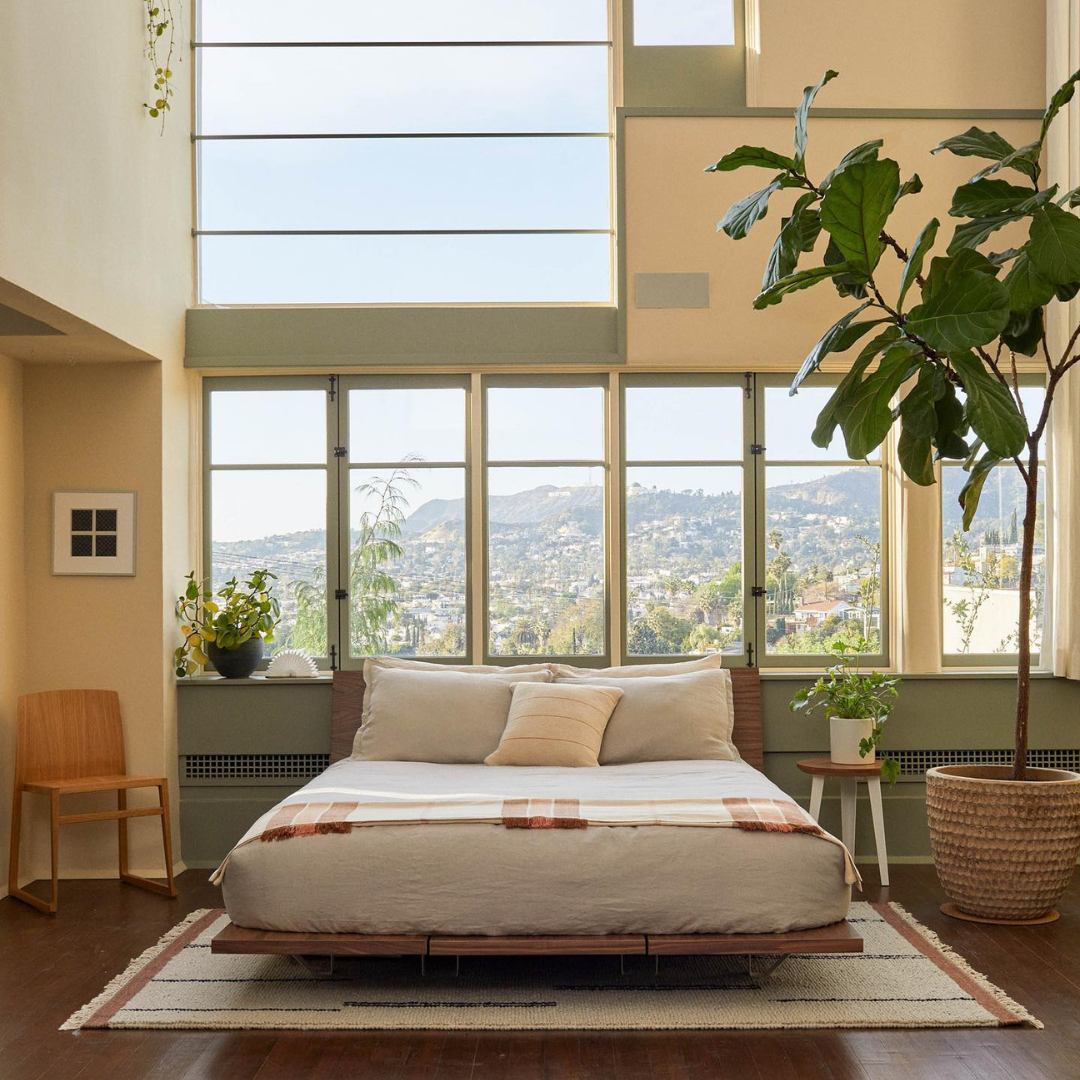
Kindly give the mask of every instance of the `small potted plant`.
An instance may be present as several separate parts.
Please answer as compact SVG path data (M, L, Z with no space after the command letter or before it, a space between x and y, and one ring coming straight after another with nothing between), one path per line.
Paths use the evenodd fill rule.
M178 597L175 608L185 640L175 651L175 671L178 677L191 676L201 666L211 664L224 678L247 678L254 672L263 656L264 644L273 640L273 632L280 619L279 601L272 594L274 574L259 568L241 583L234 576L217 590L216 596L206 582L198 582L193 571L188 576L184 594Z
M833 643L831 650L839 659L812 686L800 688L790 704L791 711L809 715L821 709L830 723L830 759L837 764L874 763L885 723L895 704L900 677L880 672L860 672L859 653L870 649L865 640L850 644L840 641ZM899 773L899 763L887 756L882 763L882 774L891 784Z

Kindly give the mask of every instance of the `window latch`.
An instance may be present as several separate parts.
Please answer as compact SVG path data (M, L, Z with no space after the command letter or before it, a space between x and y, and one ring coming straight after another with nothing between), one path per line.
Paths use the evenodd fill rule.
M341 446L335 446L334 449L334 454L335 458L343 458L347 457L347 447Z
M334 596L335 600L342 600L347 599L349 594L346 589L339 588L335 590Z
M767 591L765 587L756 585L751 587L751 595L754 597L763 597L767 595Z
M763 444L753 443L750 447L750 453L753 455L763 455L766 448Z

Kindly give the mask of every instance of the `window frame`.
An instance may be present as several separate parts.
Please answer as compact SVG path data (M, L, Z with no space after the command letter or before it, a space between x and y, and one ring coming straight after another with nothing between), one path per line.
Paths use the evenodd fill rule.
M610 307L617 303L620 290L617 189L619 184L616 144L616 80L621 59L616 52L621 23L620 0L604 0L606 37L598 39L462 41L442 39L426 41L209 41L202 36L202 5L196 5L191 49L193 66L192 181L193 187L192 260L196 307L280 308L281 302L245 303L221 303L203 298L202 236L387 236L607 235L608 255L608 285L606 299L554 302L554 306ZM562 135L569 138L604 138L608 144L607 228L562 228L276 229L203 229L201 209L203 183L201 146L206 141L326 139L349 139L524 138L547 139ZM298 48L328 48L363 49L383 47L430 49L461 47L494 48L604 48L606 57L606 131L582 132L527 131L523 132L473 132L454 129L443 132L365 132L293 133L203 133L203 57L207 49L261 48L271 50ZM464 302L447 301L451 307L551 307L552 300L476 300ZM374 302L361 299L350 302L329 302L332 306L393 307L412 302ZM294 306L317 307L323 302L305 302ZM414 301L425 306L435 301Z
M335 644L340 640L337 605L329 603L331 584L335 581L339 562L338 548L339 544L336 483L332 468L337 427L337 413L332 384L326 377L296 376L217 376L202 379L201 444L201 486L202 520L200 553L202 564L197 573L199 580L212 580L213 557L212 548L212 481L214 472L271 471L279 469L283 471L326 469L326 554L324 566L327 597L327 650L325 655L311 657L319 670L331 670L334 665ZM324 463L286 464L230 464L216 465L212 463L212 394L264 390L322 390L326 398L326 459ZM257 670L265 670L271 657L264 655Z
M945 535L941 526L938 563L935 584L941 639L940 667L943 672L955 671L962 672L970 669L1015 671L1018 660L1018 652L998 653L948 653L945 649L945 622L943 570ZM1052 597L1053 554L1050 542L1050 524L1053 512L1052 497L1053 486L1050 482L1050 441L1048 432L1043 436L1038 467L1046 474L1040 489L1043 505L1043 517L1046 540L1044 546L1044 601L1039 650L1031 649L1032 671L1045 670L1048 646L1046 630L1052 617L1051 601ZM963 463L959 461L939 461L936 468L939 506L943 513L945 495L944 484L944 469L962 468ZM1046 388L1045 375L1033 371L1020 371L1017 375L1018 385ZM1016 468L1015 464L1003 464L996 468Z
M795 372L787 373L763 373L755 376L755 386L758 390L755 401L755 442L765 444L760 454L752 455L757 490L760 494L756 508L756 531L762 543L756 545L756 557L764 560L767 531L766 505L767 501L767 467L875 468L879 471L880 535L881 547L879 640L881 647L877 653L863 654L863 666L884 669L890 666L893 649L890 638L891 618L891 583L894 570L890 538L888 485L889 477L889 439L879 446L879 460L840 458L833 460L787 458L769 460L767 443L766 388L790 387ZM767 595L755 597L755 652L762 668L799 669L818 669L835 662L835 657L827 654L789 654L768 652L766 646L767 618ZM843 377L842 373L817 373L804 384L808 388L837 386ZM756 567L763 587L767 572L764 562ZM838 431L833 440L841 439L842 435Z

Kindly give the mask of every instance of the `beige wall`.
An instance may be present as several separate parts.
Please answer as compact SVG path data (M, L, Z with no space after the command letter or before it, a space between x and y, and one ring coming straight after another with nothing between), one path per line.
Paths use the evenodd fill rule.
M15 738L16 700L21 688L23 662L26 651L26 637L23 624L25 612L23 512L23 491L22 369L19 363L0 355L0 584L0 742L0 824L0 865L3 875L0 885L0 896L5 892L9 834L6 815L11 803L12 766Z
M139 3L71 3L66 0L13 0L0 5L0 202L0 276L158 358L182 357L183 314L191 296L191 181L189 97L186 87L191 61L175 64L179 86L164 137L141 109L152 87L144 51L145 8Z
M748 105L794 107L803 86L816 82L826 69L838 70L842 77L832 84L821 104L836 107L905 109L920 108L1019 109L1044 107L1045 5L1039 0L906 0L900 3L821 0L810 6L803 0L749 0L757 10L761 52L749 54Z
M797 196L789 191L774 196L768 216L738 243L715 229L728 205L769 182L768 170L746 169L732 173L704 173L702 168L744 142L790 152L793 122L787 118L705 118L629 117L625 123L626 256L631 298L635 272L709 272L711 281L711 306L706 309L638 309L628 304L628 359L631 364L712 365L736 369L795 368L828 326L852 306L827 284L786 297L781 306L758 311L751 307L779 221ZM902 178L917 171L926 185L921 195L904 198L894 218L899 241L909 246L925 222L935 215L943 222L937 252L946 247L956 220L946 217L953 188L976 171L971 159L928 153L940 140L969 126L965 121L896 119L814 119L810 125L808 164L811 176L823 176L850 148L875 137L885 138L883 153L900 161ZM998 121L991 125L1018 146L1038 135L1036 121ZM883 273L895 275L899 270L886 257Z

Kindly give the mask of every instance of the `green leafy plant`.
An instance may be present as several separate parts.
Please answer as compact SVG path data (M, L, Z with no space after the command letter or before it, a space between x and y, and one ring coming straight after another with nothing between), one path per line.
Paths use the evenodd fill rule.
M898 458L904 473L919 485L933 485L938 459L962 460L969 475L959 495L965 531L971 526L985 481L997 465L1012 463L1020 471L1025 491L1019 587L1018 668L1013 779L1026 779L1030 698L1032 572L1038 501L1039 449L1062 377L1080 361L1080 324L1072 330L1063 349L1052 355L1046 336L1046 306L1069 301L1080 289L1080 220L1069 211L1080 204L1080 188L1060 193L1056 184L1042 189L1040 158L1048 129L1074 94L1079 70L1051 97L1036 141L1016 149L998 133L973 127L933 149L989 162L955 191L948 215L959 220L943 255L932 255L942 222L932 217L906 248L888 229L898 202L922 191L917 173L902 181L897 161L879 156L883 141L875 138L852 149L822 179L810 179L805 161L808 113L817 93L838 74L831 70L806 90L795 113L794 154L741 145L706 169L723 173L747 167L766 168L774 174L768 185L732 205L717 228L739 240L767 213L772 196L787 189L797 193L769 254L756 309L781 303L787 295L827 282L856 305L825 331L807 355L793 381L792 394L830 356L846 353L867 338L817 419L812 441L826 448L839 427L851 459L867 457L899 423ZM1047 389L1039 416L1027 416L1019 392L1016 354L1044 359ZM1021 246L985 253L979 249L1006 224L1027 231ZM886 254L903 264L898 283L888 299L879 265ZM799 268L800 260L822 246L821 264Z
M271 594L276 575L261 568L240 583L235 576L220 587L215 595L207 583L196 581L194 570L188 575L185 591L177 600L175 610L185 641L174 652L174 669L178 677L189 676L210 662L204 650L204 645L215 644L224 651L238 648L253 637L268 643L273 640L273 632L280 619L279 600Z
M860 672L859 653L871 650L870 644L865 639L850 645L839 640L829 648L839 662L827 668L825 672L812 686L799 688L789 707L791 711L810 715L821 709L825 718L870 719L874 724L870 737L860 741L860 754L865 757L877 748L883 734L883 727L895 704L900 677L880 672ZM882 774L892 784L899 773L899 762L887 756L882 763Z
M172 65L178 31L178 18L174 16L172 0L144 0L146 12L146 24L147 38L146 55L154 72L152 103L143 102L143 107L150 118L160 120L163 133L167 113L171 108L170 99L174 96ZM180 0L176 0L177 11L181 12Z

